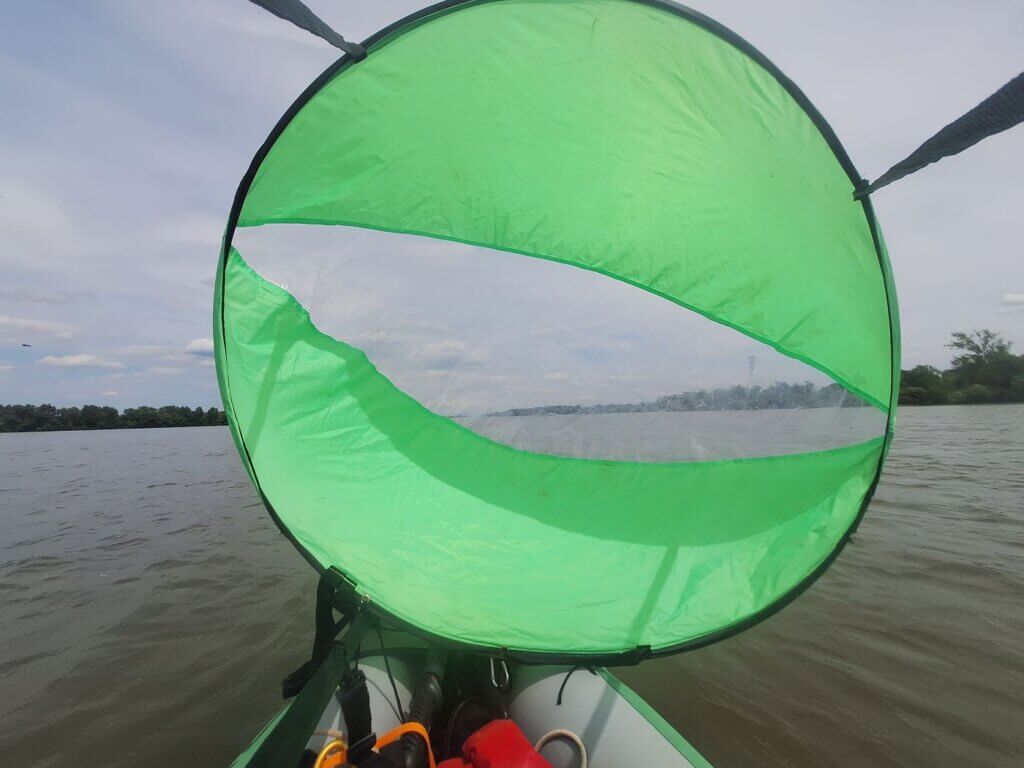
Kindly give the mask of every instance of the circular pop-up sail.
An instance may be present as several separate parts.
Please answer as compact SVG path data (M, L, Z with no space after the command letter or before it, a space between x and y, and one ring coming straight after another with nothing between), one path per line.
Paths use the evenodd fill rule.
M496 0L444 4L399 23L367 41L367 59L337 62L297 100L255 158L236 198L220 263L215 324L217 364L224 401L245 466L281 528L314 565L342 569L380 614L438 639L535 658L640 656L693 648L748 626L800 592L832 561L858 522L878 478L891 431L899 365L895 302L884 248L868 201L853 200L859 178L829 127L797 88L749 45L714 22L674 4L625 0Z

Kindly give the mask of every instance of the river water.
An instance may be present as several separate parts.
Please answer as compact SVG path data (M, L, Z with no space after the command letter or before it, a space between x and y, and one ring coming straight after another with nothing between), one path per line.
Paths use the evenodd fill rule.
M0 435L0 766L227 766L278 707L279 681L308 655L315 581L312 572L263 513L224 428ZM705 649L619 672L719 768L738 766L1024 766L1024 405L901 409L894 449L874 502L853 544L811 590L776 616L735 638Z

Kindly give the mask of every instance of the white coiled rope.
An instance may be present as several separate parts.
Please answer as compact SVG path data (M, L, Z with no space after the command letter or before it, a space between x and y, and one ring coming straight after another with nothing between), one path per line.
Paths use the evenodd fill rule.
M588 764L587 750L581 738L576 734L566 729L555 729L547 733L538 740L535 745L535 751L540 752L543 747L551 741L558 738L565 739L574 743L580 755L580 763L579 768L587 768Z

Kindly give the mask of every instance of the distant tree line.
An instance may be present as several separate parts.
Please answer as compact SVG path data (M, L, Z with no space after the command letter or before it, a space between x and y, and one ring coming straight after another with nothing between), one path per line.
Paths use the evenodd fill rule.
M924 364L902 372L899 403L907 405L963 404L1024 402L1024 355L1013 355L1011 343L995 332L984 329L968 333L956 332L947 346L959 352L945 372ZM495 416L737 410L753 410L830 407L859 407L867 404L836 383L820 387L809 381L801 383L777 382L769 386L737 386L669 395L648 402L594 405L556 405L514 409L488 414ZM49 404L35 405L0 405L0 432L24 432L226 425L226 414L217 408L190 408L186 406L138 407L121 411L109 406L89 405L61 408Z
M952 334L952 341L946 346L959 352L953 359L949 370L941 371L932 366L922 365L902 372L899 403L909 405L965 404L1024 402L1024 355L1013 355L1012 343L1007 341L998 333L984 329L969 333L957 332Z
M58 408L49 404L37 405L0 405L0 432L22 432L174 427L226 425L226 416L224 412L214 407L204 410L201 406L194 409L185 406L141 407L124 409L123 413L110 406L85 405L80 407Z
M767 387L738 385L710 390L699 390L664 396L652 401L585 406L581 405L557 405L511 409L489 414L493 416L568 415L620 413L743 410L760 410L835 407L865 407L865 402L836 383L820 387L809 381L801 383L777 382Z

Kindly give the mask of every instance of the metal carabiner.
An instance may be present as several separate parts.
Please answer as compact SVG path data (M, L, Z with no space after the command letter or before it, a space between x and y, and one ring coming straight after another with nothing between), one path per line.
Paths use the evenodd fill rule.
M490 657L490 669L491 681L495 688L502 694L506 694L510 691L511 685L511 680L509 670L505 660L498 660L500 665L501 675L503 681L500 685L498 681L499 676L497 672L495 663L497 659Z

